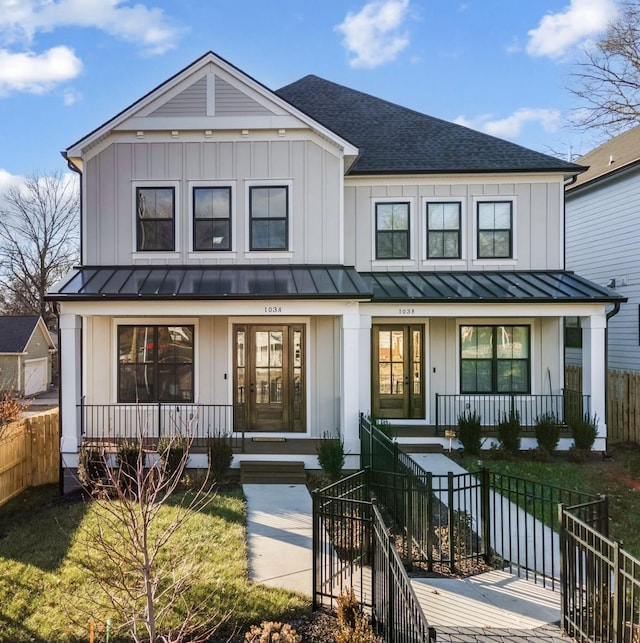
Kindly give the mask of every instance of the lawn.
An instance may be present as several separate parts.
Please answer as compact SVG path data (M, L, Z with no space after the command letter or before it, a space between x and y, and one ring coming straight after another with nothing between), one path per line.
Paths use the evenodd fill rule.
M530 461L524 451L518 459L499 459L492 454L483 460L483 464L491 470L573 490L609 496L610 534L611 538L622 542L624 549L636 557L640 558L640 448L636 445L618 445L612 447L604 460L600 454L594 454L589 462L582 464L571 463L561 454L557 455L551 463ZM469 469L477 468L477 459L468 458L461 463Z
M88 621L93 620L100 630L112 614L95 606L96 587L86 569L87 564L101 565L100 561L90 561L85 536L100 520L99 505L90 501L59 499L53 486L28 490L0 509L0 640L20 643L29 641L39 643L88 641ZM172 548L186 547L193 552L198 576L196 586L192 589L194 600L204 600L207 613L232 614L225 628L225 635L231 631L242 632L264 619L288 620L306 613L310 608L308 598L249 582L245 533L245 505L240 489L218 493L209 505L193 517L187 529L182 530L171 544ZM166 520L170 519L175 507L165 506ZM105 635L102 631L95 640L103 642ZM111 636L111 640L127 640Z

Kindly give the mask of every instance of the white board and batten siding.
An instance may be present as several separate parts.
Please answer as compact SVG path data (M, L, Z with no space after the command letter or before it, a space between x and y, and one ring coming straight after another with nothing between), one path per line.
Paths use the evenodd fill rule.
M576 194L568 193L566 203L566 267L604 287L616 279L615 291L628 298L628 302L622 304L619 312L608 321L608 365L609 369L640 371L640 171L637 170L579 190ZM567 364L580 364L579 351L571 349L567 355Z

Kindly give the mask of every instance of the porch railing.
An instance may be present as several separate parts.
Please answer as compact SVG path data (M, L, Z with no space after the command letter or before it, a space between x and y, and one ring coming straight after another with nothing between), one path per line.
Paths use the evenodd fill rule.
M572 390L564 390L562 394L551 395L481 394L436 394L435 421L437 430L458 426L458 418L466 413L474 412L480 416L483 427L496 427L505 416L517 411L523 431L532 430L538 418L546 414L552 414L562 424L569 425L573 419L582 418L585 413L590 413L590 396Z
M136 439L141 436L152 441L164 437L188 437L198 443L215 436L225 435L233 438L232 443L236 447L242 443L243 434L234 433L233 422L233 405L165 403L111 404L87 404L83 400L79 406L82 439L88 441Z

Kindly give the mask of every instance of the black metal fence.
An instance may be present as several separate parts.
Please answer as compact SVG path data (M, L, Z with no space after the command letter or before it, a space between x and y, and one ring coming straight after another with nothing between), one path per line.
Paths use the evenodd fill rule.
M570 425L573 419L581 419L585 414L590 414L590 396L576 391L564 390L562 394L556 395L475 394L454 394L448 395L436 394L435 420L436 431L457 426L458 418L466 413L475 413L479 416L484 427L494 427L511 414L517 412L523 432L532 431L538 418L544 415L553 415L561 424Z
M233 406L228 405L167 403L102 404L86 404L83 400L78 407L80 415L82 437L84 441L95 442L105 440L116 441L120 440L144 438L152 441L164 437L187 437L193 440L195 446L211 437L224 436L231 438L234 448L243 448L243 434L233 432Z
M413 589L382 514L371 498L368 471L364 470L313 493L313 596L314 608L322 605L333 608L341 595L352 590L360 604L369 612L375 629L390 643L419 643L436 640L434 629L430 627Z

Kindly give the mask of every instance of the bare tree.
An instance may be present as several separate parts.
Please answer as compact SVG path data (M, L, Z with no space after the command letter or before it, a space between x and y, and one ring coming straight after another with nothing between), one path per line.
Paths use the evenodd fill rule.
M154 643L198 642L208 640L230 616L208 613L203 599L196 599L191 591L198 581L198 543L174 545L176 533L189 533L189 521L213 500L213 491L207 475L197 489L183 493L177 490L190 454L191 439L177 437L165 439L159 443L157 456L152 461L144 446L149 443L142 434L135 442L121 445L116 466L107 453L84 454L85 485L91 492L99 506L95 523L84 530L85 556L81 563L94 580L100 591L90 598L94 608L103 613L115 614L118 626L128 631L133 640Z
M77 177L58 172L51 174L35 174L25 179L24 183L10 187L0 197L0 268L3 294L1 303L5 313L16 314L40 314L49 326L55 317L50 303L45 301L44 296L51 286L65 274L77 260L78 250L79 208L79 193Z

